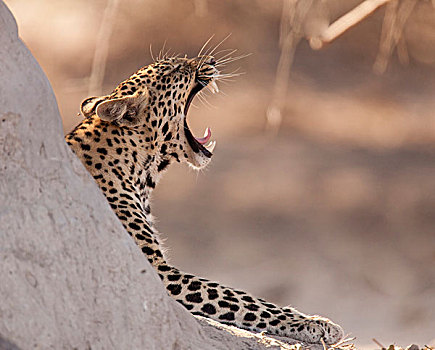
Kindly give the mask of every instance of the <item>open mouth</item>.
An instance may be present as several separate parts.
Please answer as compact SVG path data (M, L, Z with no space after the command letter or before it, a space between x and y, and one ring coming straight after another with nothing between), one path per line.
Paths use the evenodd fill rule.
M211 80L207 84L201 83L197 81L193 87L187 98L186 105L185 104L184 114L186 117L184 120L185 135L188 142L194 153L202 152L206 157L211 158L214 149L216 145L216 141L210 141L211 137L211 132L210 128L207 128L202 138L198 138L193 135L188 126L187 121L187 114L192 101L198 92L199 93L206 86L214 93L218 92L219 90L215 81Z

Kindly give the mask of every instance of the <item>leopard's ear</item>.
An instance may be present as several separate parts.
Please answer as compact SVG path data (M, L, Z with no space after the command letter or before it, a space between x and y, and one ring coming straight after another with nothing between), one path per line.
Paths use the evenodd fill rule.
M135 96L128 96L114 99L106 100L97 104L96 109L96 113L99 118L106 121L114 123L120 126L133 126L138 125L141 121L140 116L147 102L148 95L142 93Z
M84 100L81 104L81 112L83 116L87 118L96 113L96 107L102 102L106 100L108 96L103 96L101 97L90 97Z

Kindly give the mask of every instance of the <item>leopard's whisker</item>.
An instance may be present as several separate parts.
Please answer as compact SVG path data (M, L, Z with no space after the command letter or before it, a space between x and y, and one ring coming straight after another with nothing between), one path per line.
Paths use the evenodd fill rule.
M230 78L240 76L246 74L245 72L241 72L237 73L234 73L218 74L210 76L210 78L213 78L219 81L220 80L222 80L224 78Z
M216 49L220 47L220 45L226 41L232 34L233 33L229 33L226 37L219 42L212 50L206 53L206 56L210 56L214 54L213 53L217 50Z
M165 40L161 49L159 52L158 60L160 60L164 59L163 52L164 51L166 46L167 40Z
M218 65L222 60L223 60L227 58L238 51L237 49L233 49L231 50L227 53L221 57L220 57L216 59Z
M205 106L206 106L204 99L204 98L199 92L197 95L199 101Z
M205 95L207 93L203 91L205 90L201 90L201 91L198 95L199 98L200 96L200 100L204 103L204 105L210 108L216 109L217 107L208 101L208 100Z
M229 77L238 76L246 74L245 72L241 71L239 66L238 68L228 73L219 73L215 75L217 79L224 77Z
M234 61L230 61L219 64L215 67L219 68L224 67L235 61L234 59Z
M226 52L227 54L226 53L224 57L226 57L229 52L234 52L238 50L232 49L223 49L221 50L220 50L213 55L216 57L221 54Z
M207 41L203 46L197 56L198 57L200 57L200 60L198 65L198 69L201 69L203 65L207 59L207 52L211 49L207 49L203 54L203 51L211 40L214 38L215 34L213 34Z
M234 53L238 51L238 49L232 49L228 50L228 53L227 53L221 57L217 58L217 61L219 61Z
M150 43L149 49L152 60L154 63L156 61L153 54L152 48L152 44Z
M203 51L208 44L213 38L215 35L214 33L204 44L201 48L197 55L197 57L200 57Z
M204 88L207 84L207 83L202 81L201 78L198 78L197 82L198 80L198 84L199 82Z
M219 79L223 77L230 77L237 76L245 74L245 72L238 72L240 71L240 67L238 67L238 68L231 72L227 73L221 73L221 72L209 74L201 74L199 78L215 79Z
M233 82L237 80L229 78L228 78L221 78L223 79L219 79L219 83L227 84L228 86L228 84Z
M234 74L238 74L238 72L239 72L241 68L239 67L237 67L237 68L232 71L233 72L225 73L218 73L218 75L223 75Z
M236 61L250 56L252 55L252 53L249 53L234 57L229 57L223 60L217 61L216 67L217 66L224 64L222 63L227 63Z
M229 97L229 95L223 91L221 89L220 94L221 94L225 96L225 97ZM227 84L226 82L225 84Z
M242 55L235 57L229 57L221 61L217 62L217 67L228 64L250 56L252 54L250 53L248 54Z
M201 69L206 60L223 44L232 34L233 33L229 33L226 37L219 42L214 48L211 48L205 51L203 55L204 56L201 60L199 65L199 69Z
M218 81L220 82L218 83L222 83L222 84L227 86L231 83L235 81L234 79L223 79ZM223 93L222 89L220 89L219 93L221 93L225 95L227 94Z
M170 48L168 48L166 52L165 52L163 56L164 57L164 61L165 60L169 59L170 55Z

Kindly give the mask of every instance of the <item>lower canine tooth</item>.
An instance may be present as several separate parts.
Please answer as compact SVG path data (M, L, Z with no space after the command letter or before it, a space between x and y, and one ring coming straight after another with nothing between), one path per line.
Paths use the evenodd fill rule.
M212 141L207 145L205 147L211 154L214 150L216 145L216 141Z

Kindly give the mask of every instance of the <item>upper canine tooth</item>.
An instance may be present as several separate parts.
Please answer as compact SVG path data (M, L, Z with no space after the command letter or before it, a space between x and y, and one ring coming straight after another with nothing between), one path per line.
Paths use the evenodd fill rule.
M220 92L219 91L219 89L215 81L214 80L208 84L210 90L214 93Z

